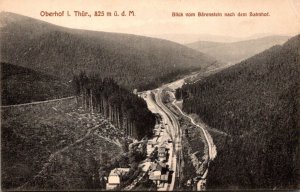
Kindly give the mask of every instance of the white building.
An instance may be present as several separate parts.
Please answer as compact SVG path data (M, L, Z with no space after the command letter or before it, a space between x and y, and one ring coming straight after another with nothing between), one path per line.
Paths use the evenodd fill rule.
M108 181L106 185L106 189L109 190L114 189L118 186L120 185L121 181L121 177L127 173L128 173L130 169L128 168L116 168L112 170L111 171L109 175L108 180Z

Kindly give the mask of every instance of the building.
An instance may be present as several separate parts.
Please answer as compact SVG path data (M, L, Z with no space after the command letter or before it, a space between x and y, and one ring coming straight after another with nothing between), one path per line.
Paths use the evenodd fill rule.
M159 161L166 161L167 159L167 151L166 147L161 146L161 147L158 148L158 157Z
M151 180L158 185L160 185L161 182L167 182L168 180L169 172L167 168L166 163L158 162L153 162L150 167L149 178Z
M138 94L137 89L134 89L133 92L133 94L137 95Z
M129 172L130 169L128 168L116 168L112 170L110 171L112 172L110 172L106 186L106 189L109 190L114 189L118 186L120 185L122 176Z

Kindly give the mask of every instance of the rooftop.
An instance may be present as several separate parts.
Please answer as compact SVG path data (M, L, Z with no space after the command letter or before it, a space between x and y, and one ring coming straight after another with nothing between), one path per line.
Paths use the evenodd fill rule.
M112 170L111 171L109 175L110 176L119 176L123 175L128 172L129 172L130 168L116 168Z

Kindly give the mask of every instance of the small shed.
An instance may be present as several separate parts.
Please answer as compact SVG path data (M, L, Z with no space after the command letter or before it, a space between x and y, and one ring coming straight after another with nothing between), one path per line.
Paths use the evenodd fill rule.
M106 185L106 188L107 190L114 189L118 186L120 185L121 181L121 177L127 173L129 172L130 168L116 168L112 170L111 171L109 175L108 180L108 181Z

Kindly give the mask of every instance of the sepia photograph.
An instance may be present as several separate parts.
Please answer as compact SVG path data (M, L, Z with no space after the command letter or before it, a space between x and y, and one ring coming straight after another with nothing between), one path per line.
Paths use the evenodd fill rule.
M0 0L0 28L1 148L1 191L204 191L296 191L300 189L300 0L116 0L112 1L98 0Z

